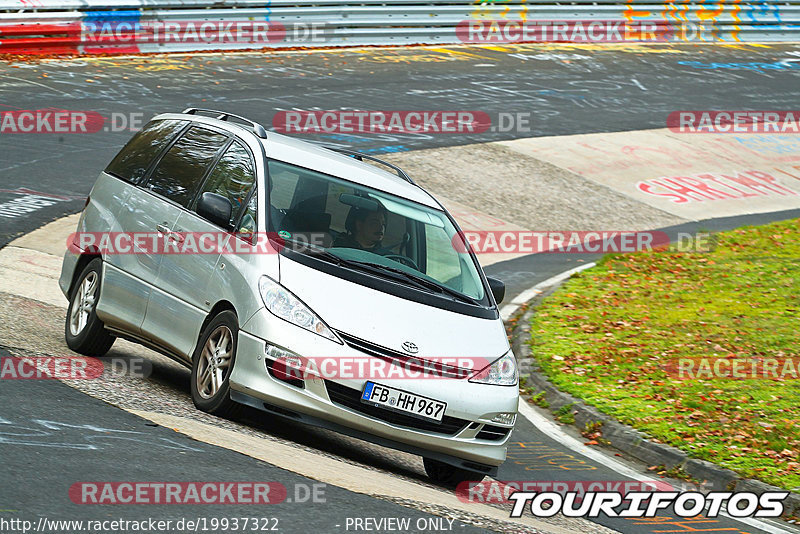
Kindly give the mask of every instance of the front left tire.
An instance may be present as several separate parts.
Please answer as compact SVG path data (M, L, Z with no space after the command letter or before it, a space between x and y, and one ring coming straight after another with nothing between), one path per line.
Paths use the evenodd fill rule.
M213 318L203 331L192 358L191 395L196 408L219 417L228 418L237 416L242 407L230 399L230 389L229 378L235 361L238 335L238 319L233 311L222 311Z
M459 468L431 458L423 457L423 462L426 473L431 480L448 488L457 488L463 482L471 481L480 482L485 476L478 473L464 469Z

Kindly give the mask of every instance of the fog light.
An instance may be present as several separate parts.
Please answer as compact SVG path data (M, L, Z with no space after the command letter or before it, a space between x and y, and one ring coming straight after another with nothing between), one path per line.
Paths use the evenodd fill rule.
M516 413L498 413L492 420L492 422L507 425L513 425L515 421L516 417Z
M274 360L285 359L283 360L297 361L299 365L302 361L300 356L290 351L274 346L267 344L265 351L267 355Z
M289 351L267 344L265 350L267 356L265 363L270 374L277 379L298 387L303 387L304 381L304 365L302 357Z

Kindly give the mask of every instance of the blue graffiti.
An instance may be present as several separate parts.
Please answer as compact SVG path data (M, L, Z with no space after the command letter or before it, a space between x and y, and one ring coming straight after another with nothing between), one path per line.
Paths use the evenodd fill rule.
M763 153L782 154L797 154L800 150L800 140L794 135L758 135L743 137L738 136L734 137L737 142L748 149Z
M128 23L139 22L141 17L141 12L137 10L121 10L117 11L86 11L83 20L85 22L97 22L114 24L115 23L126 22Z
M753 22L765 22L765 19L773 19L778 23L782 22L779 6L770 3L764 0L760 2L756 2L743 9L740 13L745 15Z
M363 150L362 152L367 154L372 153L393 153L409 151L411 149L403 145L389 145L384 147Z
M697 61L678 61L676 64L688 66L700 69L716 69L747 70L759 71L768 70L800 70L800 64L788 61L778 61L771 63L756 62L742 63L705 63Z
M344 134L326 134L319 137L325 138L353 143L366 143L371 142L375 139L370 139L361 137Z

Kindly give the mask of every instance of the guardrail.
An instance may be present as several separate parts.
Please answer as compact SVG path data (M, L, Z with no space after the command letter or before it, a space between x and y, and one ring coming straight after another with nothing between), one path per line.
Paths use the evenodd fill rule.
M473 43L502 44L533 41L560 42L765 42L800 41L800 0L765 0L749 2L733 0L656 3L651 0L501 0L482 2L463 0L265 0L0 0L0 53L80 54L169 52L297 47Z

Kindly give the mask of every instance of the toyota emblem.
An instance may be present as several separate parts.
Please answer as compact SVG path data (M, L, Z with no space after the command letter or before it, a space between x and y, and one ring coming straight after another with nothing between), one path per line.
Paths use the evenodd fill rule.
M407 341L402 344L402 346L403 350L411 354L416 354L419 350L416 344L415 344L411 342Z

